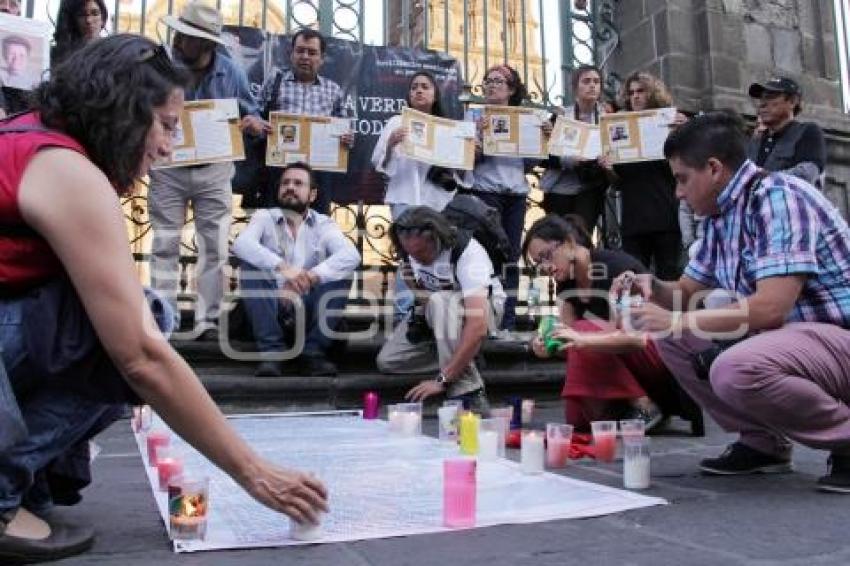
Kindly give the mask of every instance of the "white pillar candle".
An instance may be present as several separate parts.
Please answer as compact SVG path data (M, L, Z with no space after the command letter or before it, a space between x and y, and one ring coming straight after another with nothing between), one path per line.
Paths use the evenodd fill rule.
M624 459L624 487L628 489L646 489L650 487L650 457L645 455L641 455Z
M301 541L315 541L321 539L323 535L323 530L321 524L321 519L318 524L304 523L300 523L290 518L290 539Z
M415 436L420 434L421 426L421 416L419 413L411 412L403 412L400 416L400 433L404 436Z
M388 414L388 419L390 432L396 433L400 433L401 431L403 412L392 408L390 408Z
M530 431L522 433L521 446L521 469L524 473L531 474L542 473L544 466L544 437L542 433L535 431Z
M521 408L521 414L522 424L524 428L531 423L533 419L533 415L535 406L535 401L532 399L526 399L522 401Z
M490 461L498 458L499 448L498 450L499 432L492 430L479 430L478 436L479 448L478 456L480 461Z

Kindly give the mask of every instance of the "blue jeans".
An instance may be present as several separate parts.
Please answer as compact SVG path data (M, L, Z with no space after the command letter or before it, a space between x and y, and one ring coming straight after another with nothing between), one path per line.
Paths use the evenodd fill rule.
M516 316L515 312L519 282L519 271L518 262L526 211L526 195L520 194L482 192L473 190L472 193L488 205L497 209L501 215L502 225L512 246L512 254L508 262L503 268L503 273L498 274L502 280L507 297L504 313L501 324L502 329L513 330L516 322Z
M278 293L278 283L273 271L259 270L244 261L240 267L240 285L242 290L247 292L242 297L259 352L279 352L284 350L286 341L293 339L292 333L285 330L283 325L289 320L295 320L294 313L283 308ZM328 329L336 330L342 320L351 284L350 278L317 285L301 298L304 310L305 334L304 355L320 355L326 353L334 340L321 330L320 317L324 317ZM322 304L322 297L327 293L332 293L331 297Z
M80 445L108 426L122 415L124 405L113 400L100 400L73 390L65 381L28 371L28 358L23 329L23 299L0 300L0 347L2 351L2 366L0 370L0 415L5 433L7 424L22 433L14 436L2 434L1 438L14 442L0 450L0 513L18 508L21 504L38 513L52 506L51 493L47 483L46 471L50 466L73 461L75 452ZM155 317L158 323L167 327L173 316L166 302L161 302Z

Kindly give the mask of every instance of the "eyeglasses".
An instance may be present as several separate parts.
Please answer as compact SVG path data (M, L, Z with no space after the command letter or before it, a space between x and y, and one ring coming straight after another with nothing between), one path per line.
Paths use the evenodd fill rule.
M490 78L483 81L483 86L499 86L508 85L507 81L501 78Z

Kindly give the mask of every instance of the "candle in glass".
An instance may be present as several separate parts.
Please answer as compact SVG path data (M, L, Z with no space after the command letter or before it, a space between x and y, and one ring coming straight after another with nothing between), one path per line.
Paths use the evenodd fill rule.
M522 432L521 451L521 469L524 473L531 474L542 473L544 466L544 437L541 432L532 430Z
M157 448L169 445L170 439L168 432L160 430L154 430L149 432L146 438L146 442L148 459L148 466L157 466Z

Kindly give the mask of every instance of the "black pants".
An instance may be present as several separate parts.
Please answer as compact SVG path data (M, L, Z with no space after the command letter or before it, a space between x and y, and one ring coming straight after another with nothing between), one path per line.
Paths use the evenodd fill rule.
M682 251L681 233L677 231L654 232L627 236L622 237L622 250L638 259L647 267L654 265L655 276L664 281L677 280L682 272Z
M559 215L574 214L582 218L588 231L592 234L603 208L605 191L601 189L589 189L575 195L567 195L551 193L545 193L542 206L546 213Z

